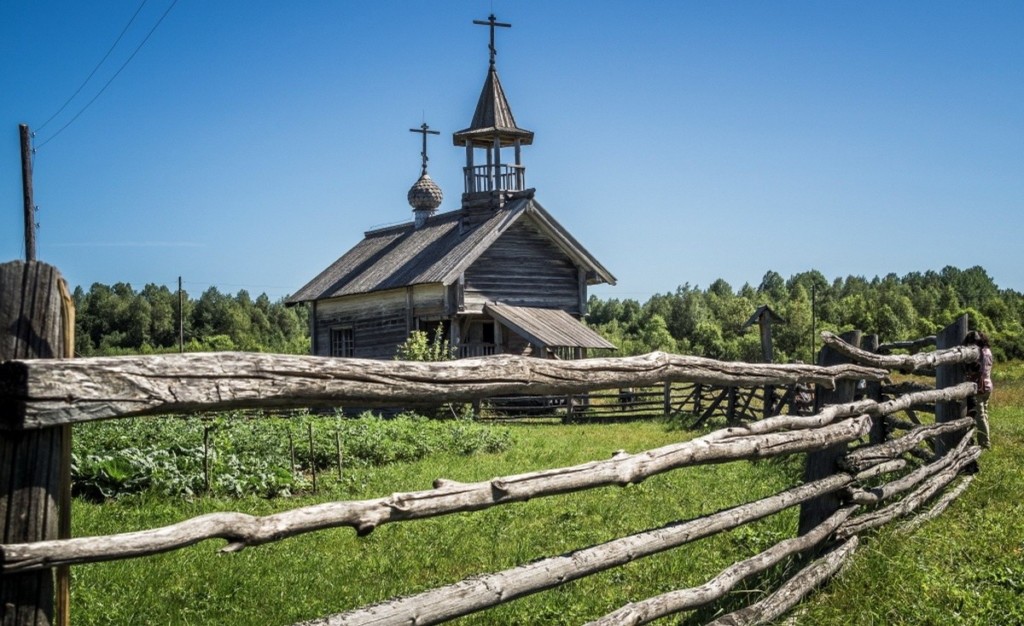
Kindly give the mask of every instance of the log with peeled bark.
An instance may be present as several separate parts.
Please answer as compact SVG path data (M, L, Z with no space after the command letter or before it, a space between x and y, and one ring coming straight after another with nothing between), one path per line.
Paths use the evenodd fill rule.
M389 497L363 501L322 503L262 517L238 513L212 513L160 528L103 537L90 537L0 546L2 573L37 570L59 565L111 560L154 554L189 546L206 539L221 538L229 540L228 552L322 529L348 526L365 535L381 524L488 508L492 506L603 486L635 484L653 475L691 465L770 457L806 451L862 437L870 428L870 417L861 416L812 430L735 437L721 430L700 438L635 454L619 454L608 460L469 483L439 480L435 489L393 495Z
M914 517L900 527L901 532L912 532L924 523L938 516L970 486L974 479L973 475L968 475L962 477L959 483L953 488L945 492L941 498L927 511Z
M906 350L913 354L917 353L922 349L928 347L935 346L937 339L936 335L931 335L915 340L891 342L879 345L877 349L877 353L882 354L889 354L894 350Z
M752 626L771 622L788 611L803 598L834 575L857 548L859 540L854 535L827 554L821 557L804 568L767 598L754 604L709 622L706 626Z
M878 486L866 489L851 489L851 500L860 504L872 505L909 490L926 480L931 476L944 470L954 463L958 462L971 444L975 430L971 429L966 432L957 446L952 452L897 479ZM857 474L858 480L863 475Z
M929 384L913 381L903 381L903 382L885 385L881 386L881 393L889 395L901 395L903 394L930 390L935 388L934 384Z
M916 427L900 438L888 441L882 444L861 447L847 454L839 463L841 467L854 473L858 473L873 465L896 458L902 454L910 451L927 438L932 438L944 434L968 430L976 424L973 418L963 418L954 421L931 425Z
M789 556L806 551L819 545L844 521L854 512L857 506L848 506L841 509L806 534L781 541L770 548L750 558L733 564L705 584L697 587L673 591L630 604L589 623L585 626L596 626L641 625L662 617L704 605L723 597L744 579L768 569Z
M940 389L929 389L909 394L890 400L880 402L870 399L865 399L826 406L817 414L806 416L780 415L729 428L723 432L739 435L757 434L785 430L795 430L819 427L831 423L837 419L846 418L863 414L874 416L882 416L903 410L913 406L928 402L960 400L974 395L976 390L974 383L963 383L957 386Z
M940 365L974 362L979 358L978 348L974 346L962 346L925 353L919 353L911 355L884 355L872 353L861 349L846 342L837 336L827 331L822 331L821 336L823 341L826 345L859 363L873 367L884 368L908 373L918 371L931 370Z
M482 575L406 597L304 622L295 626L345 626L356 625L393 626L415 624L419 626L439 623L547 589L709 536L773 514L804 501L809 498L841 488L853 480L848 474L838 474L812 483L808 483L772 496L710 515L621 538L559 556L546 558L500 572Z
M13 430L128 416L254 408L413 406L465 401L510 394L571 394L601 389L650 386L668 381L751 387L812 383L832 388L839 379L881 380L886 374L884 370L847 364L829 367L800 364L751 364L656 352L642 356L561 361L502 355L434 363L227 352L4 362L0 366L0 428Z
M899 471L905 468L909 463L905 460L901 458L880 463L854 475L858 482L868 480L889 473Z
M836 534L841 538L849 537L883 525L897 518L910 514L948 485L970 463L976 461L982 450L977 446L969 446L963 453L954 456L954 462L934 474L904 498L887 506L847 520L838 530Z

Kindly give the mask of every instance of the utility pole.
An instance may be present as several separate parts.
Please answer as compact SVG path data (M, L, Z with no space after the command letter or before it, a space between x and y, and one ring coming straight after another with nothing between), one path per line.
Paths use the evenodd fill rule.
M184 353L184 344L183 337L184 339L183 322L183 300L182 277L178 276L178 304L179 312L178 310L179 334L179 352Z
M35 226L35 208L33 198L32 165L29 128L27 124L19 124L20 133L21 155L23 190L25 251L26 261L31 262L36 261Z
M815 352L816 338L816 285L812 282L811 305L811 316L812 320L811 341L811 351L809 363L817 363Z

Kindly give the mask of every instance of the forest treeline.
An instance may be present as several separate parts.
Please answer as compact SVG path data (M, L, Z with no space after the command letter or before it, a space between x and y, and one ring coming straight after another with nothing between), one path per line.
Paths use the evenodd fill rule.
M78 286L73 293L76 310L75 352L79 356L130 354L177 351L179 344L179 295L167 287L148 283L141 291L135 291L129 283L118 283L112 286L94 283L87 292ZM212 286L195 299L183 292L181 302L185 352L230 350L309 354L308 312L304 307L285 307L283 300L272 302L265 293L253 299L245 289L233 295L223 293Z
M757 326L743 327L760 305L767 305L786 321L772 327L777 362L796 360L812 361L812 332L856 329L880 335L882 343L931 335L966 312L973 326L989 333L998 359L1024 359L1024 294L999 288L981 266L964 270L947 266L941 270L867 278L854 276L829 280L816 269L786 278L769 270L756 287L748 284L736 289L720 278L705 289L685 284L672 293L656 294L642 304L638 300L590 297L587 323L620 348L620 356L661 350L728 360L758 361L762 357ZM111 286L95 283L87 291L76 287L76 353L81 356L176 351L178 344L178 295L166 287L148 284L139 292L123 282ZM273 302L264 294L254 299L244 290L230 296L211 287L195 299L185 294L183 302L185 351L235 350L309 354L307 307L285 307L283 300Z
M728 360L759 361L761 357L760 338L756 324L744 329L744 325L760 305L767 305L786 321L772 326L776 363L797 360L813 362L812 344L819 349L822 343L813 336L823 330L838 332L854 329L879 334L882 343L933 335L961 315L969 313L971 326L989 333L997 359L1024 359L1024 294L999 288L979 265L965 270L948 266L939 271L914 272L901 276L891 274L869 280L855 275L830 281L817 270L796 274L785 280L778 272L768 271L756 287L746 283L737 290L720 278L704 290L685 283L672 293L654 295L642 305L635 300L589 298L587 323L620 348L620 354L629 355L661 350Z

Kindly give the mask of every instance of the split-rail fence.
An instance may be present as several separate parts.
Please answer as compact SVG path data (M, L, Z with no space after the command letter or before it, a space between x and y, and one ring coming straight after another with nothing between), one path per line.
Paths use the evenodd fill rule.
M405 597L309 620L303 624L433 624L475 612L645 557L799 506L798 534L725 569L701 586L677 590L622 606L591 624L640 624L720 600L741 581L791 557L802 559L803 568L768 597L715 620L713 624L753 624L773 620L833 573L855 551L861 534L930 505L913 523L940 513L971 481L964 472L981 453L973 443L974 421L964 415L964 405L976 392L975 384L962 382L962 364L978 359L977 348L959 346L967 327L964 317L937 338L937 351L888 356L860 349L859 332L838 338L826 333L820 365L739 363L661 353L633 357L556 361L500 355L439 363L392 362L260 354L226 353L71 359L59 358L71 331L66 287L53 268L35 262L4 265L0 309L6 329L0 366L0 473L3 543L0 547L0 591L4 624L48 624L68 616L66 602L55 612L53 570L78 564L144 556L178 549L209 539L225 539L228 553L318 530L346 526L363 536L381 525L500 506L587 489L636 483L656 474L698 465L808 453L804 479L781 493L726 509ZM620 452L604 460L469 483L438 479L431 489L360 501L328 502L261 517L231 512L205 515L160 528L100 537L71 537L55 523L67 502L66 446L71 425L94 420L232 409L334 406L400 406L474 401L505 394L565 395L663 385L667 383L752 388L816 385L818 401L811 415L777 415L717 430L694 439L632 454ZM935 374L935 387L888 385L891 371ZM920 420L922 409L935 411L935 420Z

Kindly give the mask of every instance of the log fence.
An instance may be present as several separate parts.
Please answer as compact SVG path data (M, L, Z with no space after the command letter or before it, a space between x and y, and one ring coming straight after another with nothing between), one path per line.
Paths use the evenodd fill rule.
M730 424L761 419L787 411L797 413L797 385L777 386L732 386L682 382L667 382L656 386L601 390L582 394L559 395L497 396L484 399L478 405L476 416L495 421L559 417L565 422L590 421L611 421L677 415L691 416L688 426L699 427L718 418Z
M49 624L53 614L52 589L41 584L55 567L152 555L215 539L225 539L227 553L315 531L345 526L364 536L381 525L484 509L588 489L625 485L680 468L806 453L813 458L804 479L777 494L729 508L408 596L303 622L309 625L438 623L504 603L800 506L800 533L727 568L699 587L677 590L620 607L591 624L641 624L718 601L741 581L786 559L798 559L806 566L768 597L715 620L713 624L756 624L777 618L838 569L855 550L864 532L914 514L934 499L935 504L916 520L938 514L970 481L961 475L982 452L973 442L973 420L964 417L963 404L977 392L973 383L964 383L960 365L978 359L977 348L951 347L910 355L878 355L825 334L830 364L745 364L657 353L637 357L554 361L500 355L433 364L228 353L80 359L28 358L6 351L0 369L0 423L5 443L35 437L91 420L187 412L350 405L397 406L477 401L503 395L589 396L592 407L600 397L616 409L624 389L651 405L700 408L698 417L715 407L756 414L754 389L815 384L822 393L811 416L778 414L774 399L770 417L738 422L690 440L634 454L619 452L609 459L468 483L437 478L433 488L368 500L321 503L261 517L231 512L204 515L164 527L103 537L62 538L51 532L9 538L10 519L22 520L34 504L4 493L4 543L0 547L0 576L4 624ZM936 386L895 393L886 380L891 370L913 373L933 369L942 373ZM935 422L920 424L894 416L927 405L937 406ZM5 459L3 486L8 490L10 476L36 471L34 462ZM859 381L880 382L878 397L856 393ZM36 479L33 493L57 491L63 486ZM676 385L689 386L675 403L671 398ZM887 425L879 442L871 438L879 424ZM704 396L704 386L718 387L714 400ZM23 583L36 591L24 594Z

